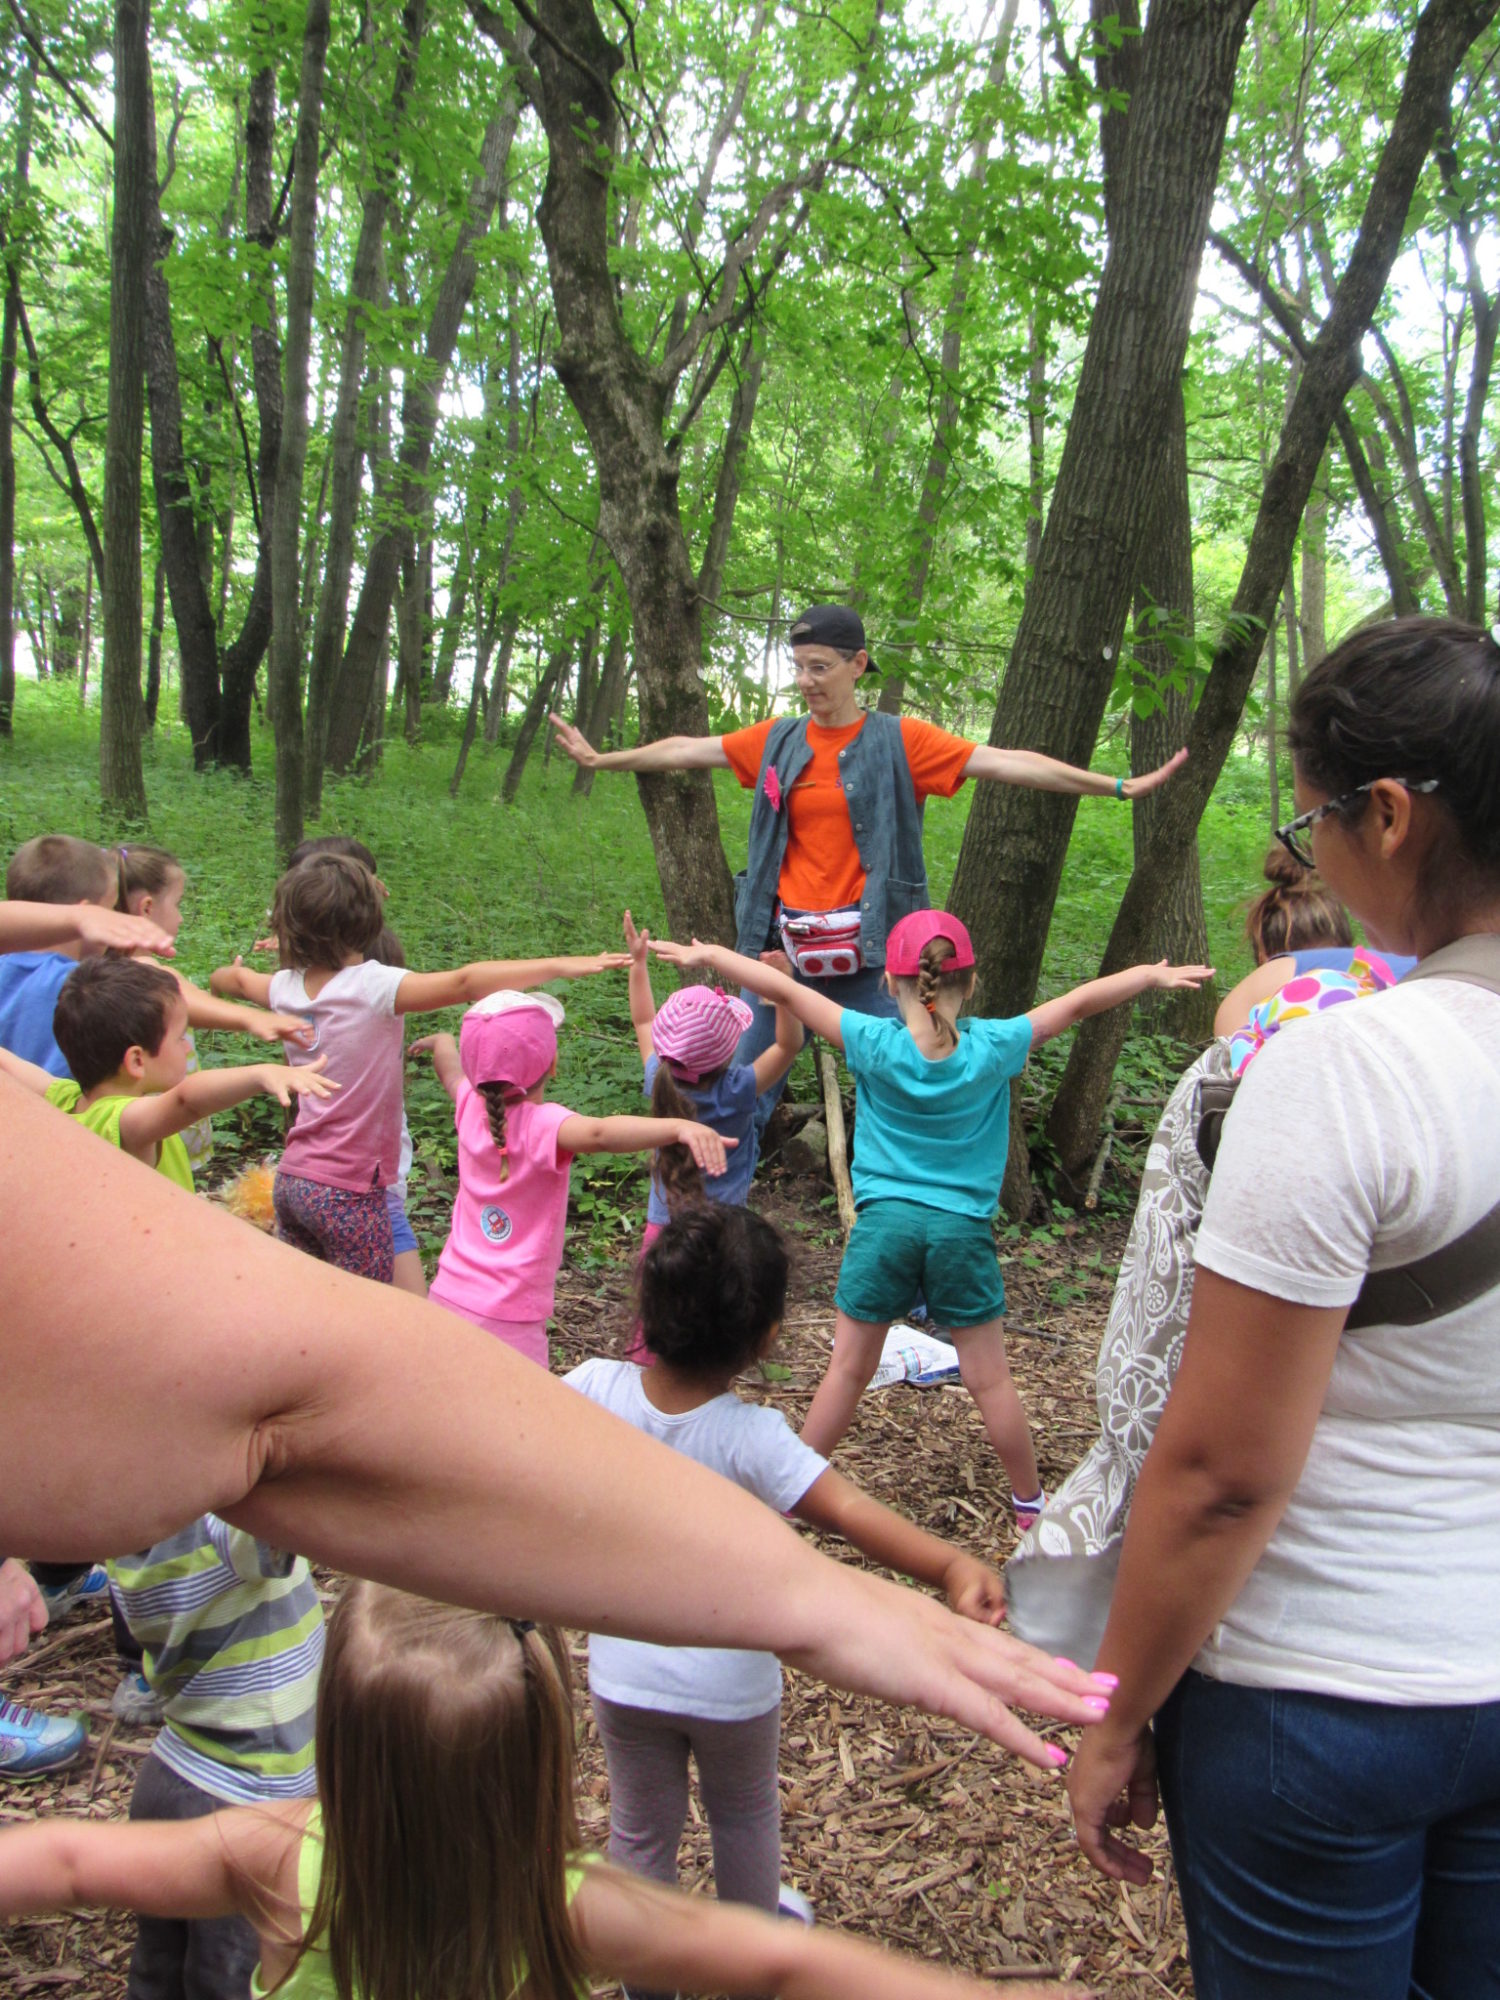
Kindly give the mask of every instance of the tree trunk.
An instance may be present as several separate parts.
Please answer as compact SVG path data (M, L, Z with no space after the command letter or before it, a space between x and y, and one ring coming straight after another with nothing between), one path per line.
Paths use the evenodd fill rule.
M1193 832L1234 740L1267 628L1274 618L1302 515L1339 409L1360 372L1360 349L1399 249L1412 196L1446 105L1456 69L1476 38L1500 11L1500 0L1430 0L1418 21L1398 108L1366 201L1358 236L1322 327L1305 357L1302 376L1265 483L1230 616L1202 693L1189 736L1190 761L1163 793L1151 841L1136 866L1114 925L1102 969L1106 974L1140 960L1172 855Z
M1042 543L990 732L993 745L1024 745L1084 765L1093 753L1160 476L1161 440L1180 379L1239 50L1253 0L1156 0L1141 45L1140 84L1132 104L1121 184L1121 224L1111 241ZM982 784L970 812L949 902L973 931L985 1011L1005 1015L1026 1011L1035 990L1076 804L1069 796Z
M272 636L270 673L275 695L276 771L275 842L282 861L303 838L302 788L304 743L301 692L301 640L299 595L303 478L307 446L311 327L315 269L320 128L330 0L306 0L287 261L287 292L283 420L271 533Z
M166 574L164 562L158 557L154 570L152 615L149 636L147 674L144 708L147 728L154 730L157 718L160 694L162 651L166 603Z
M1302 671L1309 673L1327 653L1326 606L1327 524L1329 507L1328 470L1326 460L1320 465L1309 494L1302 525L1301 584L1299 613Z
M149 0L116 0L113 38L115 93L108 400L104 486L104 603L105 651L101 680L100 743L101 803L106 817L120 822L142 822L147 808L142 762L141 631L141 463L144 417L144 325L149 245L146 222L153 167L150 137Z
M723 443L708 536L698 578L699 593L705 603L710 635L717 618L715 607L720 599L745 459L764 372L765 352L753 329L743 344L734 394ZM579 777L592 775L579 768Z
M472 563L472 549L466 532L450 581L433 680L432 696L435 704L446 707L451 697L453 680L467 602Z
M94 587L94 572L91 564L85 571L83 624L80 654L80 681L86 686L89 674L91 652Z
M595 748L603 748L622 701L628 666L627 634L617 627L611 631L598 687L585 733ZM588 796L596 773L592 768L581 765L576 770L572 788L575 795Z
M537 682L521 719L511 757L502 782L501 797L506 806L513 803L538 729L571 662L573 642L565 637L559 640Z
M399 560L400 590L397 602L397 681L403 709L403 729L407 742L415 744L420 737L423 622L423 601L420 560L412 539L408 535Z
M31 134L36 56L31 50L20 74L16 118L16 157L10 200L12 228L0 230L0 253L4 262L4 298L0 321L0 739L12 737L16 686L15 663L16 599L15 541L16 477L14 450L14 412L21 305L20 274L21 250L13 223L28 196Z
M425 20L425 0L407 0L401 16L401 43L393 81L387 133L376 147L370 183L363 193L360 229L353 262L341 345L339 380L328 446L331 468L327 555L309 665L304 795L308 815L315 818L321 810L321 794L332 698L344 643L361 472L358 420L361 387L364 379L369 311L384 291L383 234L395 183L399 142Z
M486 233L506 176L511 145L519 118L519 99L512 89L487 126L481 148L480 169L470 189L468 209L435 298L421 363L407 370L403 395L402 438L395 478L399 488L399 514L408 525L423 513L425 480L440 413L441 390L477 273L475 245ZM379 532L370 550L365 575L338 678L328 732L327 761L334 769L346 769L358 742L348 718L363 713L369 680L394 597L403 529L395 524Z

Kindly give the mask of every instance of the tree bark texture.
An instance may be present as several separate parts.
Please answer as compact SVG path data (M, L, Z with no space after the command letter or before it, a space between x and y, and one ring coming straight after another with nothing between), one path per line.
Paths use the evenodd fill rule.
M304 25L288 248L284 404L271 533L272 642L271 673L275 707L276 765L275 839L278 857L284 860L303 836L302 782L304 741L301 690L300 554L303 484L309 425L308 405L321 115L329 21L329 0L308 0Z
M106 816L125 823L144 820L147 806L141 755L142 718L141 465L144 417L144 327L147 268L151 249L145 224L153 168L148 133L150 111L149 0L116 0L113 39L115 86L108 399L104 478L104 657L101 685L100 759L101 801Z
M538 730L571 663L574 642L565 636L558 641L532 692L521 719L511 757L502 781L501 798L506 805L513 804Z
M319 814L331 702L344 643L360 486L359 403L364 376L369 312L385 291L383 234L393 193L407 100L412 86L425 19L425 0L408 0L401 14L401 41L392 87L387 130L376 143L370 183L362 195L361 220L352 267L340 352L338 385L328 447L331 468L327 552L309 663L304 784L305 809L311 818Z
M1430 0L1418 21L1398 107L1366 201L1359 233L1323 326L1311 346L1267 476L1227 628L1221 638L1189 734L1190 761L1161 795L1152 835L1127 887L1101 968L1106 974L1140 960L1154 924L1174 856L1193 834L1228 755L1291 561L1299 524L1343 400L1360 375L1360 345L1378 304L1400 245L1413 192L1446 108L1454 74L1471 44L1500 11L1500 0Z
M166 575L164 562L159 558L154 567L152 615L149 634L144 711L146 726L154 730L157 720L161 682L162 651L166 608Z
M1094 749L1156 490L1161 441L1179 385L1222 142L1232 102L1236 61L1253 0L1156 0L1141 46L1141 72L1121 181L1121 223L1111 242L1047 523L988 740L1036 749L1085 765ZM1070 797L996 785L977 788L949 901L974 932L983 1007L994 1014L1020 1014L1034 994L1076 804Z
M16 153L9 214L0 228L0 252L4 265L4 297L0 317L0 738L12 736L16 686L15 665L16 599L15 544L16 474L14 451L14 414L21 307L20 271L22 256L20 211L26 199L29 185L30 149L36 56L33 50L21 71L16 112Z
M373 543L338 678L328 729L327 763L336 770L347 769L358 747L358 722L367 704L369 683L388 622L397 582L403 529L425 512L427 474L440 415L441 389L477 273L474 245L486 234L503 186L520 111L519 94L508 86L498 114L489 121L482 141L479 172L470 190L468 209L434 300L422 361L407 372L403 394L402 439L394 475L400 520L382 529Z
M610 192L608 165L618 154L618 116L608 82L622 65L621 51L604 35L590 0L547 0L542 17L549 32L534 42L541 117L548 136L548 172L539 212L559 330L556 370L589 438L600 480L599 532L615 557L630 601L639 684L642 738L709 733L708 705L702 678L701 604L679 514L679 455L665 447L663 429L675 374L655 367L634 348L626 333L608 260ZM672 934L726 940L734 936L733 902L711 781L704 772L638 776Z

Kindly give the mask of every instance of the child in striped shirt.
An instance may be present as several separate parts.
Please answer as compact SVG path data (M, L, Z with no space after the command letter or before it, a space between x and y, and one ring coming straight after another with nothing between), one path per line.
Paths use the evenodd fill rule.
M140 1772L130 1805L131 1820L185 1820L213 1813L226 1804L253 1805L315 1796L314 1730L316 1694L324 1647L324 1619L306 1559L282 1553L209 1513L182 1530L144 1551L108 1564L116 1607L144 1652L144 1677L163 1705L165 1721ZM197 2000L243 2000L260 1953L256 1932L243 1916L179 1919L140 1916L127 1989L128 2000L168 2000L188 1992Z

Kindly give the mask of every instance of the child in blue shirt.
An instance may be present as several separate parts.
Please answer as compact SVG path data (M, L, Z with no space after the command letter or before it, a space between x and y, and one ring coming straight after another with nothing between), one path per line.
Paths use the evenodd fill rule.
M974 986L974 951L966 926L944 911L924 910L900 920L886 942L886 983L901 1012L895 1021L857 1014L762 963L715 946L652 946L668 962L706 968L782 1005L843 1053L857 1085L853 1179L857 1216L838 1279L834 1351L803 1428L803 1440L826 1455L840 1441L877 1366L888 1327L924 1295L933 1318L955 1339L962 1375L1009 1478L1019 1526L1028 1527L1045 1505L1026 1415L1008 1368L1003 1337L1004 1290L991 1231L1008 1149L1010 1079L1021 1074L1032 1047L1148 990L1198 986L1212 968L1145 965L1084 985L1015 1019L957 1018Z
M83 938L58 943L51 949L10 951L0 957L0 1047L60 1078L69 1074L53 1032L53 1016L60 992L86 948ZM48 833L26 842L13 855L6 872L7 900L54 905L88 905L113 910L119 879L113 857L98 845L73 836Z

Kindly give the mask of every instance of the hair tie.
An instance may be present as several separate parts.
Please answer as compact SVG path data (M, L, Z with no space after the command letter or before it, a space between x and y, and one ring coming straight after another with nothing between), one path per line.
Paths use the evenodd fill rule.
M922 1004L924 1008L931 1016L935 1016L937 1011L937 996L934 995L923 1000Z

